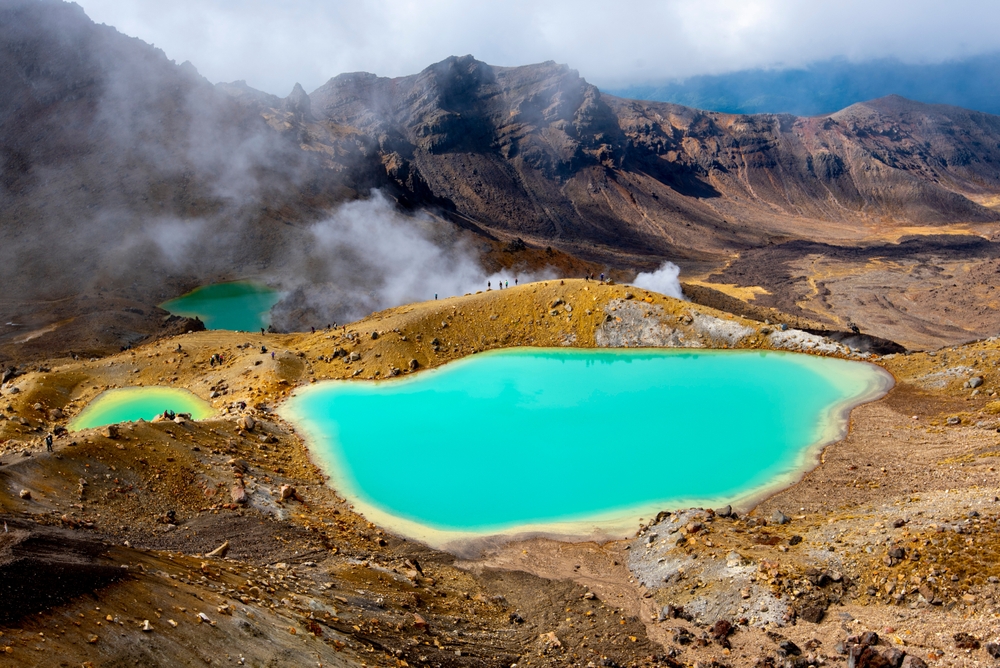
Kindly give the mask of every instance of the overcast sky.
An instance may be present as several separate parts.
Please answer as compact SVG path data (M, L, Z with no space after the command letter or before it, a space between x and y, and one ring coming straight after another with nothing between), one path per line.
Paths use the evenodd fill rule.
M284 97L298 80L309 92L340 72L367 71L386 76L410 75L448 56L469 54L494 65L520 65L549 60L567 63L596 85L612 87L756 67L788 67L839 56L855 60L893 56L909 62L932 62L1000 50L1000 2L993 0L664 0L512 0L492 3L470 0L77 0L94 20L156 45L178 63L188 59L212 82L245 79L252 86Z

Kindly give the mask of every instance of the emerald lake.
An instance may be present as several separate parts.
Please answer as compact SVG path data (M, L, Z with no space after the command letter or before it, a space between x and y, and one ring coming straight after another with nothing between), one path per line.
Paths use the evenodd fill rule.
M744 351L530 349L522 348L479 354L401 379L378 381L326 381L297 391L278 411L302 430L316 459L331 477L331 484L372 521L435 545L461 537L533 531L580 535L633 529L640 517L649 518L661 509L742 501L788 484L815 463L821 447L845 436L851 407L882 396L894 383L888 372L869 364L792 353Z
M173 314L188 317L198 317L204 322L207 329L217 329L237 331L255 331L270 324L270 310L282 298L282 294L266 286L246 281L237 281L202 286L182 296L163 303L159 306Z
M89 403L81 413L69 423L68 427L72 432L106 425L139 420L150 420L168 410L178 413L190 413L193 419L202 419L213 415L215 411L208 403L187 390L167 387L134 387L108 390L102 393Z

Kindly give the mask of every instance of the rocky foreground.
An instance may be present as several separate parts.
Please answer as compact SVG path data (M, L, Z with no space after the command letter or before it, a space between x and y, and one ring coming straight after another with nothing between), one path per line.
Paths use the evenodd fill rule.
M98 665L648 666L851 665L855 666L990 665L999 653L996 633L1000 591L996 458L1000 453L996 392L1000 345L987 341L934 352L881 356L773 322L751 320L625 286L558 280L387 310L337 330L287 336L192 331L103 359L57 359L5 371L0 398L0 665ZM539 536L442 552L405 540L359 516L325 481L298 435L273 410L295 387L327 378L379 378L413 373L488 349L523 345L789 349L873 361L893 373L898 383L885 399L854 409L849 437L826 449L818 466L795 485L753 507L665 510L622 541L569 543ZM164 420L70 433L66 422L105 388L155 384L186 387L215 405L219 416L205 421ZM588 481L595 485L642 484L657 473L637 464L635 481ZM54 452L47 453L41 436L55 431Z

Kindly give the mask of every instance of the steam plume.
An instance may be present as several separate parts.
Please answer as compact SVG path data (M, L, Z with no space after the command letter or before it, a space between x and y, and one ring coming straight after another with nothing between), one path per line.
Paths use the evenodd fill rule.
M272 311L274 325L280 329L298 329L358 319L372 312L407 303L448 297L487 289L487 281L495 290L502 279L510 284L553 277L553 272L510 271L488 275L477 261L475 249L465 238L456 238L453 226L424 212L411 216L400 213L381 192L375 191L370 199L342 204L326 219L311 226L304 246L282 263L283 270L270 278L289 294Z
M638 274L632 284L638 287L656 292L679 299L685 299L678 279L680 270L678 266L670 262L665 262L660 268L653 272L643 272Z

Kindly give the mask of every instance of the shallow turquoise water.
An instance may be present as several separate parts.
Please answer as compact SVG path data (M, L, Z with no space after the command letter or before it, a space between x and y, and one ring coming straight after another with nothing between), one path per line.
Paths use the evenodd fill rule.
M403 379L374 382L329 381L298 391L279 411L301 428L338 489L380 522L405 524L404 535L438 531L485 533L569 523L618 524L684 503L734 500L794 475L815 458L816 446L843 437L847 408L882 394L893 382L886 372L867 364L795 354L749 351L515 349L478 355Z
M109 390L100 394L75 418L69 423L69 429L75 431L128 421L149 420L169 409L177 413L191 413L193 419L203 419L213 414L214 410L208 403L187 390L167 387L136 387Z
M242 281L206 285L182 296L165 302L159 306L171 313L187 317L198 317L204 322L207 329L235 330L252 331L270 325L270 310L282 297L281 293L260 284Z

